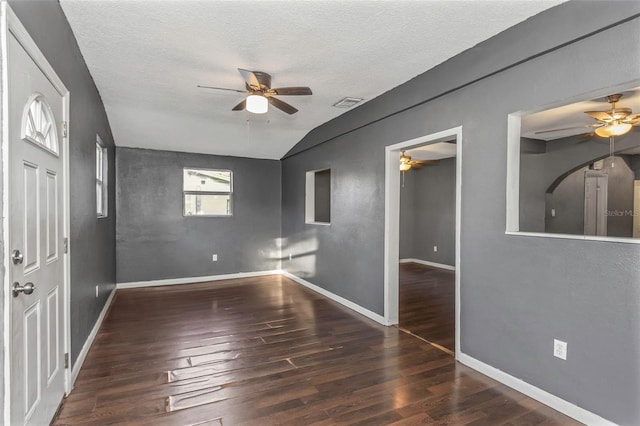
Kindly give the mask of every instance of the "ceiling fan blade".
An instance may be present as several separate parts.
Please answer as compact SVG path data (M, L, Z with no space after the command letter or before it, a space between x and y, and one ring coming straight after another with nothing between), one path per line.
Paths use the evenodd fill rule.
M613 119L609 112L603 111L585 111L585 114L587 114L593 118L600 121L607 122L612 121Z
M286 113L291 115L297 112L298 110L294 107L285 102L282 101L274 97L268 97L269 103L270 103L275 107L285 112Z
M258 79L255 74L251 71L243 69L238 68L238 70L241 74L245 81L248 87L252 89L253 90L260 90L260 84Z
M632 125L639 124L640 122L640 114L634 114L627 116L624 120L623 118L622 122L632 124Z
M600 127L604 124L600 123L596 123L596 124L584 126L571 127L565 128L561 128L548 130L535 132L535 134L540 134L556 132L568 130L578 129L585 128L589 128Z
M233 108L232 111L240 111L245 109L246 107L246 99L242 101Z
M282 88L276 88L269 91L276 95L292 96L293 95L312 95L312 90L308 87L286 87Z
M424 165L434 164L439 163L440 160L414 160L412 161L411 162L412 166L415 165L423 166Z
M208 86L199 85L196 87L201 88L218 90L231 91L241 93L250 93L244 90L241 90L225 88Z

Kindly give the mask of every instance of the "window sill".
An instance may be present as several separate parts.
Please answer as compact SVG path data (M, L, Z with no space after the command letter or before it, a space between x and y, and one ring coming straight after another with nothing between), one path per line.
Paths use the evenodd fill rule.
M310 225L327 226L331 226L331 223L321 222L305 222L306 225Z
M640 244L640 239L617 237L592 236L588 235L560 234L549 233L531 232L507 231L506 230L505 235L515 236L536 237L557 239L580 240L608 242L632 244Z
M231 214L229 215L183 215L183 218L231 218L234 216Z

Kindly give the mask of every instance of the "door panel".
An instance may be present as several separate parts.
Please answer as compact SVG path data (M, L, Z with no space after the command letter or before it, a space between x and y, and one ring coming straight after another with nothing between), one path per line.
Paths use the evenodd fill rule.
M40 317L40 302L38 301L24 312L24 352L26 356L25 371L25 393L26 397L25 406L25 417L29 418L35 409L36 409L41 398L41 377L40 372L41 366L40 362L41 358L41 349L40 340L41 336Z
M33 164L24 162L24 207L23 211L24 219L24 274L25 276L39 268L39 258L40 241L39 234L40 222L38 217L39 213L38 200L39 202L39 171L37 166Z
M47 383L49 384L58 372L59 364L59 357L55 355L59 353L60 345L59 323L60 313L60 306L58 294L58 287L56 286L49 294L47 298L47 310L48 314L47 323L47 349L46 353L48 354L47 363Z
M56 173L52 171L47 171L46 188L46 233L46 258L48 263L57 259L58 255L58 251L57 250L59 238L58 225L58 186Z

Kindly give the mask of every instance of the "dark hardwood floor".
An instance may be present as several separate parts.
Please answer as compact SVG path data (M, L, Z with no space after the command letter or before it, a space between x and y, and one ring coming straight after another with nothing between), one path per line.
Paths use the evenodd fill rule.
M400 303L399 322L400 327L426 340L444 348L452 354L455 352L455 272L414 263L401 263L399 267L399 299Z
M279 275L199 284L119 290L78 377L75 388L66 399L54 425L97 425L120 424L151 425L228 425L244 424L265 425L388 425L434 424L443 425L567 425L576 423L557 412L456 362L450 355L397 328L381 326Z

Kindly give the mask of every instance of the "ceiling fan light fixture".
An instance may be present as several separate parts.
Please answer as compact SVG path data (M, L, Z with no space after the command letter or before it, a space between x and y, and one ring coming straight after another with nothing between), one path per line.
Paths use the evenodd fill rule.
M631 130L632 125L628 123L616 123L601 127L596 129L595 132L598 136L603 137L619 136L625 134Z
M407 155L405 155L405 151L402 151L400 158L400 160L399 167L401 172L405 172L411 169L412 168L411 161L411 157Z
M407 162L401 162L400 165L400 171L405 172L411 169L411 164Z
M246 99L246 108L249 112L257 114L262 114L268 112L268 101L266 97L258 95L249 95Z

